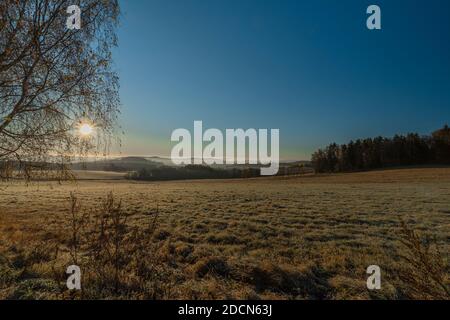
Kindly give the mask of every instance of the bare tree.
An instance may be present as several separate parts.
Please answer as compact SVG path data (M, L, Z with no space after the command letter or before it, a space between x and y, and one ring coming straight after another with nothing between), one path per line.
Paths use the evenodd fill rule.
M67 165L76 154L100 151L105 147L105 137L111 136L116 126L117 116L119 111L118 78L112 67L111 49L116 45L116 30L119 14L118 0L0 0L0 179L10 178L13 173L30 178L39 173L48 172L63 174L67 173ZM70 30L65 24L70 15L66 9L72 5L78 5L81 10L81 28ZM77 131L77 124L87 122L96 127L94 137L81 136Z

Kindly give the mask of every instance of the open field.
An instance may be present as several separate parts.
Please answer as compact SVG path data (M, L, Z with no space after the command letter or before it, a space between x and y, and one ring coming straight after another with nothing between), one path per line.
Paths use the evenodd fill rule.
M450 247L450 168L422 168L345 174L229 180L187 181L142 183L123 180L111 181L83 181L61 184L53 183L0 185L0 298L180 298L218 299L225 298L321 299L418 298L433 298L446 292L421 270L402 256L417 258L411 247L404 243L400 221L404 220L408 228L416 230L422 237L431 236L441 252L429 259L439 256L444 259L444 266L434 263L448 274L448 255ZM70 209L70 192L76 196L81 206L79 212L93 215L94 209L99 207L109 191L113 192L116 202L121 199L123 212L127 215L126 228L145 230L157 215L156 225L149 231L150 243L136 259L143 260L151 275L143 276L134 265L144 262L131 259L133 252L124 247L133 241L123 240L123 247L115 250L120 253L120 272L114 275L115 287L103 289L107 276L98 274L83 278L84 294L76 296L64 290L65 268L73 262L73 220ZM382 269L382 290L369 292L366 287L366 268L374 263ZM79 236L79 265L89 267L89 244ZM406 279L408 274L418 281L430 282L430 292L418 290L420 283L411 283ZM448 285L448 275L442 279ZM91 235L99 230L89 229ZM97 281L96 287L88 281Z

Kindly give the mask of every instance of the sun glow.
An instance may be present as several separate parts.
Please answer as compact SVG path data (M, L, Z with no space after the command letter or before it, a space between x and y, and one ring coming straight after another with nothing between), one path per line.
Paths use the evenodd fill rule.
M78 129L81 136L86 137L91 136L94 130L93 126L91 124L85 123L81 123Z

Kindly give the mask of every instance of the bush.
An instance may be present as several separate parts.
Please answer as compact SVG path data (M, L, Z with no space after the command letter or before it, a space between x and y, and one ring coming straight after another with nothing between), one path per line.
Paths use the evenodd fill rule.
M149 220L147 225L143 227L133 226L127 222L130 216L123 210L121 201L116 200L111 192L97 209L92 212L85 212L81 214L81 208L76 197L71 195L71 204L72 233L68 241L68 245L72 264L80 266L83 278L82 284L83 288L81 297L87 299L119 298L136 297L148 299L162 298L166 296L169 285L162 276L166 270L157 260L158 243L153 239L158 238L157 228L158 211L148 213Z
M409 299L450 299L450 269L448 265L448 261L440 251L435 241L426 238L422 239L415 231L407 227L406 223L402 221L401 224L402 243L404 247L400 254L401 264L397 270L396 274L400 295Z

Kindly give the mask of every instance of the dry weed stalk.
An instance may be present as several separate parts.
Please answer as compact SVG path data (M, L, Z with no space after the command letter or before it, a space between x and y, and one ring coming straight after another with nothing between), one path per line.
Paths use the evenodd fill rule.
M157 252L159 245L155 243L153 236L158 228L158 211L146 214L150 219L145 227L134 225L128 222L130 215L122 207L122 201L116 201L113 194L109 193L99 208L80 214L81 207L77 198L72 193L70 210L71 228L71 238L69 244L69 251L72 262L81 267L84 285L83 296L99 298L116 297L127 297L144 293L144 298L157 298L167 294L167 291L160 289L161 283L159 279L160 263L157 258Z
M404 221L401 221L401 242L405 248L404 252L399 253L402 261L402 266L397 275L401 283L402 288L408 298L417 299L450 299L450 283L448 273L449 267L444 256L439 249L435 241L428 238L423 239L413 230L408 227Z

